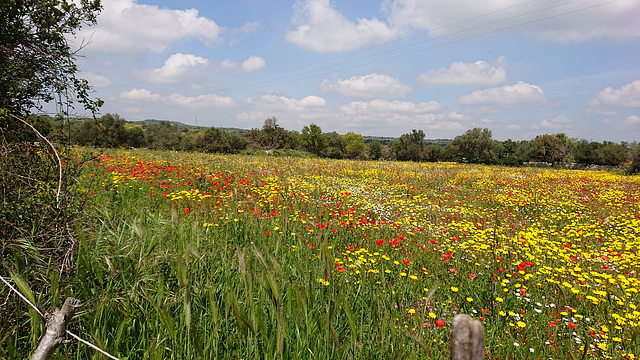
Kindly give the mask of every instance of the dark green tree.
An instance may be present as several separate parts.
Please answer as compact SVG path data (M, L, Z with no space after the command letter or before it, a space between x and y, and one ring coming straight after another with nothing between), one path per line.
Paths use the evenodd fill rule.
M300 145L303 149L319 156L324 151L328 144L327 140L323 134L321 129L318 125L314 124L310 124L302 129L300 140Z
M455 137L451 143L447 145L449 154L459 161L474 163L479 163L492 164L498 161L499 155L502 151L502 147L501 143L492 139L492 132L488 129L475 128L467 131L463 134Z
M553 165L557 163L563 162L569 157L569 149L566 143L566 136L563 134L550 135L552 134L539 135L532 141L530 150L532 159L543 162L549 163Z
M362 158L364 154L365 148L364 136L353 132L349 132L341 137L345 144L345 154L347 158L355 159Z
M404 161L421 161L425 147L424 139L426 134L421 130L413 129L411 133L401 135L399 139L392 141L389 145L390 149L397 160Z
M377 160L381 158L382 156L382 144L378 141L377 140L368 144L368 157L373 160Z
M344 158L346 150L345 149L345 142L342 136L335 131L327 133L324 133L323 136L326 140L327 147L321 152L321 156L336 159L340 159Z
M182 134L181 133L177 126L167 121L161 121L157 124L153 124L148 126L145 133L147 146L152 149L163 150L179 150L180 148Z

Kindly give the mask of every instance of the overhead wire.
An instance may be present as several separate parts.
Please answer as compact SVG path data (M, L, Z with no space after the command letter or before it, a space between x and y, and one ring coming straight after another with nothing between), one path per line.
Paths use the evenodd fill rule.
M431 42L451 37L456 35L501 23L578 2L584 0L572 0L558 4L478 25L449 33L418 42L387 50L374 54L359 57L338 63L279 77L274 79L260 81L235 87L231 86L218 92L218 94L226 94L250 91L255 91L323 76L333 73L362 67L381 62L385 62L409 55L487 35L575 13L595 8L619 1L613 0L579 8L508 26L490 30L445 42L396 55L390 56L359 64L343 67L349 64L377 57ZM389 42L335 57L315 63L317 65L389 45L410 39L428 33L424 32L405 38ZM494 11L463 20L438 28L439 30L510 9L537 1L533 0L525 3ZM285 70L267 75L272 78L278 74L289 73L294 70ZM236 84L259 79L259 77L255 78L234 82ZM307 68L313 65L305 65L295 69ZM207 89L201 87L200 91Z

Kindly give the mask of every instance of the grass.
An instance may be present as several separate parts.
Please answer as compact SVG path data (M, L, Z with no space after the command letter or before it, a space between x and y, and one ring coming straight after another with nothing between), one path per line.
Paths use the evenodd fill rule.
M74 327L81 336L121 359L173 358L266 359L276 358L385 359L449 358L450 323L456 313L467 313L484 322L487 356L500 359L632 358L639 352L638 237L640 230L640 179L599 172L441 164L340 161L317 159L211 155L137 151L108 153L82 176L83 190L91 195L90 217L76 227L79 237L76 270L70 284L52 286L52 292L83 300ZM13 358L25 351L27 339L20 339L9 352L10 330L0 329L0 357ZM58 352L61 357L82 359L100 356L82 345L66 345ZM32 339L43 327L24 310L11 315L19 322L33 322ZM54 269L50 283L56 284Z

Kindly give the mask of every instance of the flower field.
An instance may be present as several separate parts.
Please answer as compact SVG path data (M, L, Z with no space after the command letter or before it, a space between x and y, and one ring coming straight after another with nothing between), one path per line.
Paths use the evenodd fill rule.
M451 164L342 161L112 150L89 165L80 183L91 198L91 231L84 233L78 255L76 296L89 304L79 318L80 327L108 352L125 358L379 358L448 358L451 322L456 313L465 313L483 321L487 358L548 359L594 358L633 359L640 351L640 178L597 172L507 168Z

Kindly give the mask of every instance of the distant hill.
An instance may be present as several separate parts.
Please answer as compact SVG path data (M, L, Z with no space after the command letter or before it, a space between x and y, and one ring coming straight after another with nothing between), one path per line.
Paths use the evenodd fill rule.
M198 126L186 124L177 121L150 119L146 119L141 121L126 121L129 123L143 125L141 126L157 124L163 121L166 121L176 126L183 131L204 131L209 127L203 126ZM395 137L367 136L363 136L366 144L375 141L377 141L384 145L388 145L391 141L399 139ZM435 144L442 146L446 145L452 141L451 139L425 139L426 145ZM243 134L251 130L229 127L218 127L231 133Z
M150 119L146 119L141 121L127 121L127 123L138 124L143 126L157 124L165 121L170 123L176 126L182 130L191 130L204 131L210 127L206 126L198 126L186 124L178 121L164 120ZM217 128L225 130L231 133L237 133L241 134L250 131L245 129L226 127L219 127Z

